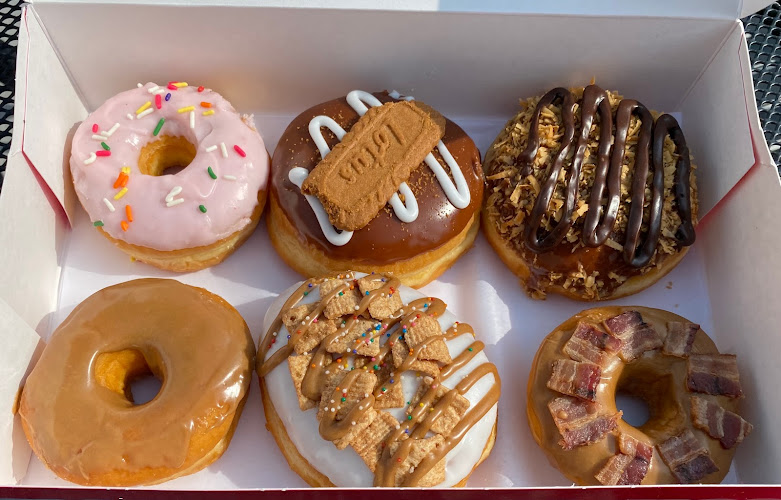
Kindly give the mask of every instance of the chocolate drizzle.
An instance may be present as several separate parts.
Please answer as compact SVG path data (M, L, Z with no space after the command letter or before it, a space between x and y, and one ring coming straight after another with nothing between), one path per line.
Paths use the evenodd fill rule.
M664 186L663 151L665 138L669 135L678 149L674 185L676 208L682 222L675 235L676 241L683 246L691 245L695 238L692 217L689 180L691 168L688 149L682 132L675 118L667 114L661 115L655 123L648 108L634 100L624 100L620 102L615 118L615 132L607 92L595 85L590 85L584 89L581 105L581 134L572 154L575 131L575 99L569 90L559 87L548 92L539 100L533 115L526 148L518 157L522 179L530 175L540 142L538 125L543 108L560 101L563 130L560 148L549 168L547 177L540 190L524 232L525 246L536 254L549 251L562 241L572 224L572 215L578 196L578 184L592 126L597 115L600 119L600 136L596 171L581 239L586 246L594 247L603 245L615 227L621 199L621 174L632 115L637 116L640 121L631 194L631 204L623 249L623 260L633 268L641 268L650 262L656 250L661 230ZM562 216L550 232L540 236L539 231L558 183L561 170L571 153L572 163L566 177L566 197ZM647 233L641 243L647 175L652 164L653 169ZM608 191L607 201L603 212L603 198L606 187Z
M426 456L403 481L402 486L415 486L461 441L469 430L488 413L498 401L500 390L500 380L495 366L490 363L480 364L437 401L437 387L449 377L472 361L484 348L483 342L475 341L449 363L444 366L422 396L418 404L409 414L409 419L399 423L384 441L381 457L375 471L374 486L396 486L398 474L416 442L427 437L435 421L443 414L456 398L465 394L484 376L493 375L495 384L478 403L470 407L443 441ZM363 296L353 315L343 317L343 324L338 331L324 338L316 349L303 380L301 388L303 394L310 399L319 400L326 385L325 373L339 369L338 363L325 347L350 331L351 326L366 313L372 302L391 293L398 293L399 279L375 275L377 280L383 279L383 285ZM371 358L379 366L391 355L393 346L403 339L405 328L397 328L392 332L393 327L411 324L421 313L437 317L445 312L446 304L438 299L429 297L415 300L402 307L391 317L382 321L384 327L371 337L379 342L382 337L387 337L378 354ZM265 359L275 340L274 335L281 328L283 315L300 302L305 292L312 292L326 280L315 277L303 283L286 301L261 342L257 362L257 373L263 378L294 352L295 342L303 335L293 335L287 344ZM373 408L376 400L402 380L399 375L379 385L356 404L343 419L336 421L336 412L324 412L319 429L321 436L326 440L335 441L345 437L350 431L351 426ZM453 339L464 334L475 334L468 324L455 323L443 334L430 336L411 349L401 364L392 370L397 374L410 370L427 347L438 341ZM316 307L300 325L297 333L304 333L309 326L316 322L331 300L350 289L350 281L355 279L353 272L338 276L345 282L321 298ZM348 372L339 385L346 392L365 371L356 369ZM348 354L337 357L343 363ZM394 443L399 445L391 453Z

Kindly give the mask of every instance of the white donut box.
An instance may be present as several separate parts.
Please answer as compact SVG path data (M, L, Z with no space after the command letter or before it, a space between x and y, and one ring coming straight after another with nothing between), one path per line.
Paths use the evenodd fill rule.
M668 498L779 497L781 493L766 486L781 483L781 399L778 388L781 377L781 253L781 185L762 133L755 102L746 39L739 18L763 6L760 0L744 6L740 0L565 1L459 0L166 0L105 1L37 0L24 7L19 38L14 132L0 206L0 497L74 497L143 498L166 496L230 498L259 493L303 497L310 494L304 482L291 472L265 426L256 380L229 449L223 457L203 471L153 488L83 490L55 477L31 453L13 409L19 388L50 333L83 298L104 287L138 277L169 277L216 292L238 308L258 341L265 311L278 294L300 279L273 251L263 222L248 242L224 263L197 273L171 274L130 260L96 232L73 194L68 167L70 138L77 124L108 97L139 82L179 80L219 90L242 112L252 112L270 152L291 118L310 106L354 90L396 90L427 102L461 125L472 136L483 153L523 97L541 94L554 86L582 86L591 80L679 118L697 164L701 214L696 243L681 264L658 284L639 294L613 303L665 308L701 324L723 352L736 353L745 394L741 414L754 425L754 431L739 448L724 484L711 487L580 488L572 486L546 459L533 440L525 419L526 384L532 358L542 338L564 319L589 306L556 296L538 302L527 297L481 235L473 249L423 292L444 299L460 321L471 323L503 379L497 442L492 454L470 477L469 487L510 497L585 498ZM324 497L396 496L394 491L330 490ZM450 490L436 493L443 497L469 494Z

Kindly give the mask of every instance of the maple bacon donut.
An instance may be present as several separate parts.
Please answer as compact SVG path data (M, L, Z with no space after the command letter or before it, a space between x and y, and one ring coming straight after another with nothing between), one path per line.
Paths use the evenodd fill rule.
M218 459L228 446L247 397L255 350L247 325L236 310L216 294L171 280L141 279L107 287L80 303L54 333L23 387L19 407L22 425L33 451L46 466L63 479L86 486L128 486L158 483L196 472ZM162 381L160 391L151 401L136 406L129 385L135 378L152 374Z
M195 271L221 262L245 241L256 227L265 204L269 171L269 157L263 141L254 126L251 116L238 114L227 100L212 90L188 85L184 82L172 82L165 86L148 83L110 98L79 126L73 138L70 164L75 190L92 222L102 234L133 258L171 271Z
M468 324L458 323L439 298L426 297L387 275L352 273L312 279L289 288L268 310L265 321L266 333L259 343L257 364L267 425L292 469L312 486L366 487L371 486L464 486L469 475L489 455L495 440L500 380L495 366L488 361L483 346Z
M743 395L735 356L719 353L713 341L695 324L675 314L658 309L613 306L586 310L567 320L546 337L535 356L528 385L527 415L532 434L551 462L570 480L580 485L610 485L720 483L727 473L737 445L751 432L752 426L738 415L738 404ZM616 404L617 392L635 396L647 404L650 417L638 428L626 422Z
M269 227L271 240L277 251L290 266L305 276L320 276L350 269L392 273L408 286L421 286L445 271L458 257L471 247L479 226L478 212L482 202L483 180L479 151L462 129L426 105L395 94L352 91L347 96L312 107L298 116L284 132L273 155Z
M681 260L694 240L698 206L694 169L684 135L674 116L652 112L640 103L593 85L577 89L554 88L543 96L522 101L522 110L507 124L487 152L485 163L488 193L483 215L483 229L490 243L533 298L544 298L548 291L587 301L613 299L635 293L658 281Z

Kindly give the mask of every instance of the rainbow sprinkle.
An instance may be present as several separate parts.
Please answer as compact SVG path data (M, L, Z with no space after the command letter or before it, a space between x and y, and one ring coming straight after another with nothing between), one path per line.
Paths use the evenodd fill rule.
M199 205L199 209L202 213L206 213L207 211L206 207L203 205Z
M171 97L171 93L167 93L165 97L165 101L169 101Z
M205 88L204 86L199 86L197 90L199 92L203 92Z
M111 155L110 151L104 150L100 150L95 152L95 155L99 157L106 157L111 156Z
M103 201L105 205L106 205L110 212L114 212L115 210L114 206L111 203L108 199L104 198L103 197Z
M191 105L192 106L188 106L177 109L178 113L183 113L195 110L195 107Z
M212 109L205 111L201 114L204 116L208 116L216 114L214 113L216 112Z
M153 108L149 108L147 109L136 116L139 119L144 117L153 112L154 110Z
M153 132L153 135L156 136L158 135L162 127L165 122L165 118L161 118L157 124Z
M162 107L162 98L160 94L157 94L155 97L155 105L157 109L161 109Z
M147 102L137 109L135 113L137 115L141 113L151 107L152 103L151 101L147 101Z
M104 226L104 223L100 220L96 221L93 224L94 227L100 227Z
M124 221L121 221L121 227L123 231L128 231L126 230L130 227L129 226L128 222Z
M102 146L104 150L109 151L110 151L111 148L104 142L101 142L101 146Z
M129 178L127 174L124 172L120 172L120 173L117 178L113 185L113 188L117 189L118 188L126 186L127 183Z
M210 165L207 169L207 171L209 175L211 178L216 180L217 179L217 175L214 172L211 166Z
M234 145L234 150L242 157L246 157L246 154L240 146L236 145Z
M115 194L114 199L114 200L118 200L120 199L127 193L128 189L127 187L123 187L119 192Z
M99 128L96 122L92 127L92 131L93 133L97 133L99 129Z
M120 124L118 122L114 124L108 131L104 132L104 135L111 137L116 130L120 127Z
M91 153L89 157L88 158L84 160L84 164L87 165L89 165L96 161L97 156L96 153Z
M127 218L127 219L129 222L133 222L133 216L132 209L130 205L126 205L125 210Z

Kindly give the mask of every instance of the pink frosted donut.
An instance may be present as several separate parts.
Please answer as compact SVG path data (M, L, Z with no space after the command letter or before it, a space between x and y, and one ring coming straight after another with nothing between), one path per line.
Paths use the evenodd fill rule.
M172 82L167 85L148 83L110 98L78 127L73 139L70 163L75 190L92 223L108 238L135 259L172 271L192 271L213 265L223 260L251 234L258 222L265 203L269 169L269 156L262 139L255 128L251 116L239 115L227 100L214 91L182 82Z

